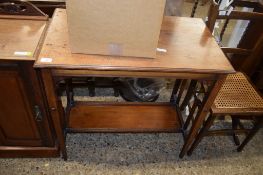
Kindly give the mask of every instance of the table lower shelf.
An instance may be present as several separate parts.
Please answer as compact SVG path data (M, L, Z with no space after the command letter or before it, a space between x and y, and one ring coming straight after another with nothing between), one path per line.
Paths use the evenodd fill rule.
M68 126L67 131L70 132L179 132L181 127L177 113L175 108L168 103L102 103L97 103L77 102L75 106L71 108L69 113Z

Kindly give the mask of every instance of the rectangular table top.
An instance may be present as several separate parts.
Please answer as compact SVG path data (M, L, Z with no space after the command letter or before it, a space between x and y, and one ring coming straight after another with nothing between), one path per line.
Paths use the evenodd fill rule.
M42 36L43 36L47 22L47 17L38 17L14 16L2 15L0 18L0 60L35 60L37 54L39 44Z
M71 53L69 45L67 21L66 10L62 9L57 9L54 15L51 23L41 51L39 57L35 63L35 67L44 68L73 69L101 70L122 71L141 71L164 72L201 73L233 73L234 70L230 63L216 42L208 29L202 20L202 19L182 17L164 17L158 47L162 50L157 52L157 58L145 58L127 57L105 56L97 55L75 54Z

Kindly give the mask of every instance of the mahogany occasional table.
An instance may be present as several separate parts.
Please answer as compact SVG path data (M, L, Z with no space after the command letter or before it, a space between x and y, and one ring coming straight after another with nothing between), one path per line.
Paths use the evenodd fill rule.
M67 132L182 132L185 138L185 142L181 151L180 157L184 156L189 147L192 143L204 120L227 74L235 72L231 65L225 56L209 31L206 27L202 19L179 17L165 17L163 21L158 48L166 49L166 52L157 52L157 58L152 59L146 58L104 56L96 55L72 54L69 47L66 10L62 9L57 9L54 14L52 21L50 25L39 57L35 65L42 77L50 113L52 119L55 124L54 128L59 139L60 148L64 159L67 159L65 144L65 137ZM176 80L171 99L168 103L138 103L128 102L124 103L88 102L82 102L68 103L65 114L61 104L61 101L57 94L56 83L59 78L71 78L74 77L134 77L157 78L174 78ZM211 82L209 87L202 101L195 120L186 133L182 128L184 123L182 116L182 112L179 108L179 101L183 101L184 105L190 99L188 95L183 99L182 93L187 86L184 80L207 81ZM190 85L188 90L192 89ZM72 100L70 96L68 100Z

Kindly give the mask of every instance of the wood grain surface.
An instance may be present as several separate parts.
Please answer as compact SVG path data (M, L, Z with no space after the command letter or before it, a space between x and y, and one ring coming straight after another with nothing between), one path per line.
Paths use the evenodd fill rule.
M209 31L201 19L181 17L165 17L162 26L158 47L166 50L168 52L157 52L157 58L153 59L130 57L120 57L79 54L72 54L70 50L68 36L67 21L66 10L62 9L57 9L55 13L52 21L40 55L34 66L37 67L71 69L109 70L131 70L135 71L139 70L143 71L174 72L187 72L210 73L233 73L234 70ZM42 58L51 58L53 62L41 62Z
M172 106L167 103L163 104L141 104L143 103L135 104L120 103L116 104L96 104L98 103L91 104L78 102L75 107L71 109L69 120L69 128L76 131L81 132L97 131L112 132L139 132L168 131L172 132L178 131L181 127L177 116L176 111Z
M30 18L18 16L11 16L13 17L8 16L0 16L0 39L1 37L0 44L0 59L5 60L35 60L35 56L37 55L37 50L46 27L47 23L47 17L30 17ZM15 52L21 52L20 54L16 54Z

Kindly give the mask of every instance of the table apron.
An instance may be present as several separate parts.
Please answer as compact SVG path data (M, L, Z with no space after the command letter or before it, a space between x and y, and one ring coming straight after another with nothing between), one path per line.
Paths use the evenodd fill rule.
M212 73L206 73L208 74L200 73L195 73L167 72L160 72L140 71L115 71L95 70L81 70L61 69L52 69L52 75L56 77L89 77L87 76L96 77L131 77L152 78L169 78L188 79L192 79L203 80L201 79L208 80L214 80L218 79L218 74Z

